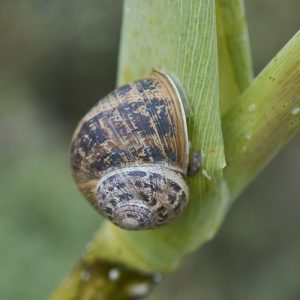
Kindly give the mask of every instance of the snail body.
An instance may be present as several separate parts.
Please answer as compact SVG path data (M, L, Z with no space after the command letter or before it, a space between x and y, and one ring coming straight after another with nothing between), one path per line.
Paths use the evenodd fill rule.
M159 71L154 71L150 76L118 88L97 103L80 122L73 136L71 144L71 164L74 178L80 190L96 209L119 227L130 230L152 228L168 223L181 213L188 200L188 188L184 179L187 174L189 155L189 149L185 113L178 90L172 80L165 74Z

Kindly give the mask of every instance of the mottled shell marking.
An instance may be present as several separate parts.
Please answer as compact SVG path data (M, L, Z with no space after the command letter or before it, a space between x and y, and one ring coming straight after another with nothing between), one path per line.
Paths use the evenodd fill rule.
M142 79L118 88L103 99L85 116L79 124L73 136L71 147L71 162L75 179L81 191L97 209L118 225L128 229L151 228L167 222L180 213L188 198L188 190L183 179L187 172L188 162L188 141L185 115L179 94L175 86L168 76L155 70L149 78ZM174 182L179 185L178 195L172 196L175 192L173 186ZM178 205L179 197L183 203ZM145 176L140 176L136 174L145 174ZM173 180L175 176L180 179ZM161 191L155 191L156 187Z
M129 229L131 223L133 228L152 228L168 222L176 217L181 212L187 201L188 195L188 189L182 177L175 172L163 167L145 166L143 167L132 167L124 168L111 172L104 176L99 180L96 192L96 197L101 210L105 212L109 219L114 223L122 227ZM130 201L130 206L127 205Z

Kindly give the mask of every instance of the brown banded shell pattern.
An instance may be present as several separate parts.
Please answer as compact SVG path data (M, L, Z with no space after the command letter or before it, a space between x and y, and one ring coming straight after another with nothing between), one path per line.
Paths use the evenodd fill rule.
M178 91L172 80L165 74L155 70L148 78L142 79L118 88L99 101L81 121L74 134L71 145L71 163L74 177L81 191L97 210L118 226L128 229L140 229L156 227L168 222L180 214L188 199L188 188L184 181L187 172L188 162L188 142L185 113Z

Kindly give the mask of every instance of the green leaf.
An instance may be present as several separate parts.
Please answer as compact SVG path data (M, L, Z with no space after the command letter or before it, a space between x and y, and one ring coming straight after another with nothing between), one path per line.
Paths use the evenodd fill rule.
M190 201L182 216L171 224L158 229L140 232L131 232L120 229L110 224L106 224L96 237L97 243L102 250L96 248L91 257L98 252L102 258L119 260L144 271L154 271L167 272L172 270L186 253L197 247L206 240L212 237L222 220L227 207L228 199L223 191L222 174L225 164L219 106L218 60L215 9L214 1L206 0L198 1L146 1L130 0L124 2L124 9L119 71L119 84L147 76L153 68L160 69L178 78L182 89L186 91L188 102L192 112L187 121L189 136L191 143L191 151L201 151L204 157L203 172L194 177L189 179L190 195Z

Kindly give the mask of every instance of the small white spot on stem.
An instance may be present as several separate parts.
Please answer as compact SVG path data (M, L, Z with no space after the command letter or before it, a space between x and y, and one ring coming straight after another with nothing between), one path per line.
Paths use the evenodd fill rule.
M297 107L292 110L292 115L296 115L300 113L300 107Z
M117 280L120 276L120 271L118 269L114 268L115 269L111 269L108 274L109 279L112 281L113 281Z
M256 105L253 103L248 106L248 110L249 112L253 112L256 108Z
M245 136L245 137L249 142L251 139L252 135L249 131Z
M207 170L202 170L202 174L209 180L212 180L212 177L208 174Z
M142 284L137 284L130 287L130 292L131 296L136 297L140 297L144 296L149 292L150 288L149 284L145 283L140 283Z
M83 271L81 274L81 280L85 282L87 282L90 278L91 276L89 272L87 271Z

